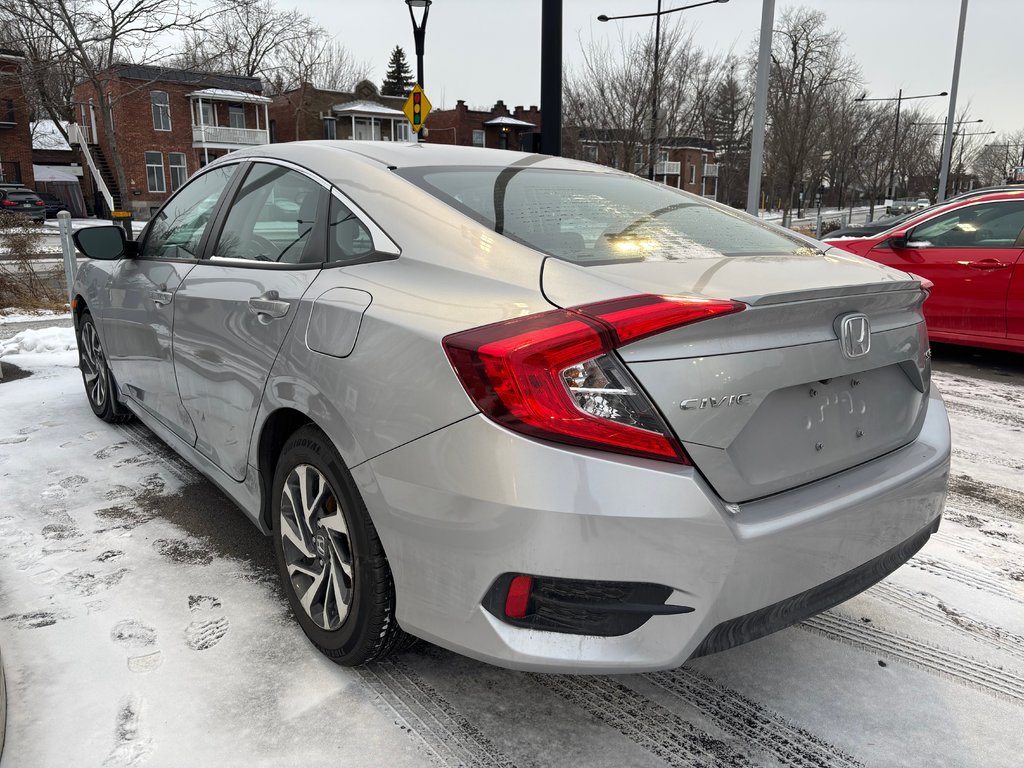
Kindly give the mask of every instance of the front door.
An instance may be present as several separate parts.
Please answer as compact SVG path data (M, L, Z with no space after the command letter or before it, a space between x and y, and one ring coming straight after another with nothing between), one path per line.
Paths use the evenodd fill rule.
M120 390L177 435L191 444L195 441L195 431L180 402L172 365L172 328L176 293L182 282L197 263L199 248L218 201L231 180L237 166L227 166L202 174L189 183L160 210L149 225L138 258L121 259L115 266L109 286L108 309L102 319L107 357Z
M909 232L907 247L894 249L889 254L881 247L871 255L887 264L931 280L935 287L924 308L929 328L941 332L1003 338L1007 335L1007 298L1012 273L1022 251L1019 238L1024 227L1024 201L1010 200L963 206L922 223Z
M254 162L240 184L210 254L189 273L175 295L174 336L174 367L182 402L196 429L196 448L238 482L245 478L248 449L257 411L271 367L294 320L299 301L325 262L327 189L305 173L281 165Z

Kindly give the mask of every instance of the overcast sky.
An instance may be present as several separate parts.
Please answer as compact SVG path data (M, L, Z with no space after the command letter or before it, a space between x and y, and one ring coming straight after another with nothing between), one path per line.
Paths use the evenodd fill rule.
M427 25L425 60L426 91L435 108L452 107L459 98L474 106L489 106L501 98L508 106L539 104L541 0L434 0ZM960 0L806 0L799 4L776 0L776 19L792 4L824 10L831 26L844 32L848 46L862 68L869 96L895 96L900 87L909 95L950 91ZM978 129L1004 133L1024 128L1024 80L1020 75L1024 41L1024 0L969 0L957 112L969 104L971 117L986 120ZM300 7L335 34L356 58L372 65L372 79L380 85L391 50L397 44L405 49L415 76L414 44L408 10L403 0L305 0ZM656 0L563 0L563 58L569 64L578 59L582 41L644 32L649 20L641 19L607 23L596 22L597 14L618 15L655 10ZM677 14L696 29L697 39L704 49L744 54L759 31L762 0L731 0L727 4L705 6ZM929 105L939 119L946 119L947 99L918 100L917 105ZM690 4L696 0L662 0L664 9Z

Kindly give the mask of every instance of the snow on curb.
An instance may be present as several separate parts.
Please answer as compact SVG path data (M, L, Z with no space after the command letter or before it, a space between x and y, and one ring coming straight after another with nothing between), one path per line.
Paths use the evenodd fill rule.
M74 329L66 327L51 327L36 330L30 329L22 331L6 341L0 341L0 357L26 353L49 353L75 350L77 346Z
M18 323L52 319L56 320L71 319L71 312L56 312L52 310L39 310L27 311L14 309L12 310L0 310L0 326L5 325Z

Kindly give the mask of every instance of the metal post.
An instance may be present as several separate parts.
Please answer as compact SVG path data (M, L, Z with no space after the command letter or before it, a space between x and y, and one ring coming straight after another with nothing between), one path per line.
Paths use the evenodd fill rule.
M656 148L658 124L659 76L660 38L661 0L658 0L656 12L656 29L654 45L653 77L652 88L652 115L651 136L649 150L649 164L648 179L654 180L655 176Z
M946 189L948 178L952 147L952 136L955 114L965 26L967 12L968 0L961 0L961 8L955 54L952 83L949 100L949 107L943 141L943 145L937 202L943 202L946 198Z
M57 215L59 233L63 257L68 297L69 303L73 298L73 288L77 273L76 250L72 238L71 214L67 211L60 211Z
M541 126L540 149L542 155L561 156L562 110L562 0L543 0L542 7L541 51Z
M753 122L750 164L748 183L747 212L757 217L763 157L769 76L769 66L774 18L774 0L763 0L756 87Z

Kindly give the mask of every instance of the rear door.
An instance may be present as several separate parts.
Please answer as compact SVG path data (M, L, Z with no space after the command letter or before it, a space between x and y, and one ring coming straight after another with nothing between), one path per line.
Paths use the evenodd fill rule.
M933 293L924 307L930 330L941 332L1003 338L1007 335L1006 305L1011 275L1021 253L1020 237L1024 224L1024 200L1007 200L966 205L932 218L910 230L907 248L892 248L886 240L871 252L871 258L929 279L934 283Z
M240 183L206 258L197 264L176 292L174 318L174 367L182 402L196 429L196 448L236 480L244 480L249 443L257 410L270 369L296 315L298 303L319 272L325 259L328 192L324 183L301 168L269 161L253 163Z

